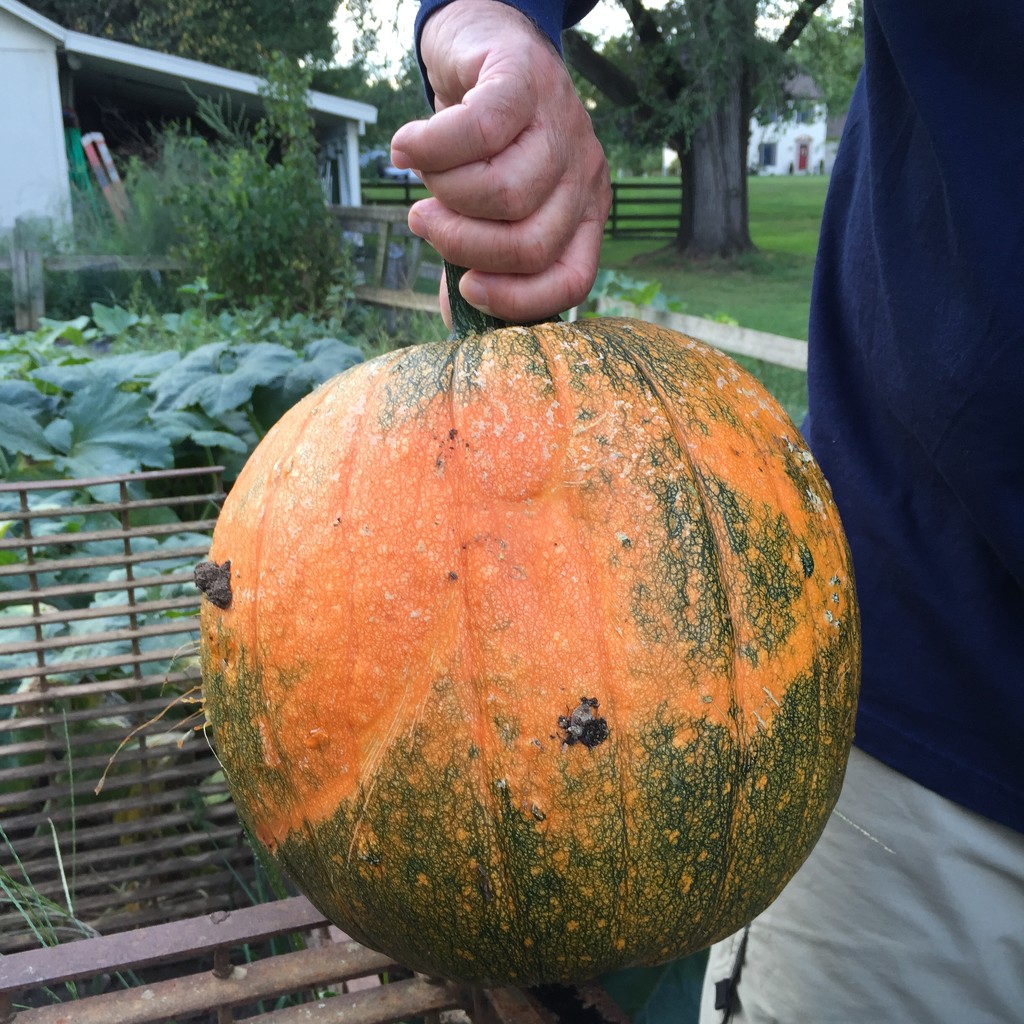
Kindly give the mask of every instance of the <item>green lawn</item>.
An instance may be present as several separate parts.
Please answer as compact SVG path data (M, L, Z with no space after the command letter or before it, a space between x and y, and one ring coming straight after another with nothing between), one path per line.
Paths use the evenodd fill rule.
M804 177L753 177L749 179L750 229L757 251L734 261L681 262L661 240L604 240L601 263L603 268L620 270L637 281L658 281L666 298L681 302L686 313L710 318L725 314L743 326L800 339L806 339L811 282L820 223L828 179L820 176ZM742 357L738 359L777 396L798 424L806 411L806 376L801 372Z
M621 270L638 279L660 281L665 296L683 302L687 313L702 316L727 315L748 327L797 338L805 339L812 270L828 178L821 176L800 177L754 177L748 178L751 234L758 251L730 263L715 261L681 263L662 240L629 239L620 241L606 238L602 251L602 267Z

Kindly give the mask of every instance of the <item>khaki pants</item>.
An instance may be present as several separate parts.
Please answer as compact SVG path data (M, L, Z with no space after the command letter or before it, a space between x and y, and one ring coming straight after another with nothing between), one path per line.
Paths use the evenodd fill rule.
M950 802L854 749L839 803L816 849L774 904L752 923L748 936L730 1022L743 1024L1024 1024L1024 836ZM720 1024L725 1013L714 1008L716 982L732 974L741 943L741 932L712 947L702 995L701 1024Z

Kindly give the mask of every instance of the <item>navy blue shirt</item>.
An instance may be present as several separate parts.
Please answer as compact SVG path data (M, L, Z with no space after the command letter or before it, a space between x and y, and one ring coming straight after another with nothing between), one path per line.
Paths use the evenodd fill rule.
M866 0L865 60L830 183L816 267L809 331L809 418L804 432L832 487L852 547L862 613L864 669L856 742L864 750L938 793L1024 832L1024 194L1024 3L1014 0L909 3L905 0Z
M809 330L809 413L804 432L833 489L852 548L862 614L864 666L856 742L864 750L930 789L997 821L1024 832L1024 102L1024 4L1019 0L924 2L865 0L865 60L830 183L815 271ZM514 0L558 44L559 31L586 13L594 4ZM425 0L421 19L446 0Z

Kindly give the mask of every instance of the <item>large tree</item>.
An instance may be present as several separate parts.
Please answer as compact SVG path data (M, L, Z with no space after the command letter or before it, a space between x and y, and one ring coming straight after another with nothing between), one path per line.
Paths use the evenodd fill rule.
M275 0L26 0L27 6L67 28L258 74L270 53L276 51L295 59L329 60L334 50L333 20L339 0L293 0L285 5Z
M593 39L576 30L566 32L563 42L568 62L613 103L628 113L640 139L669 146L678 154L682 184L682 206L675 244L685 256L732 256L753 248L749 232L747 200L747 145L750 117L761 88L785 76L792 46L824 0L798 0L783 30L773 40L766 37L759 26L768 6L763 0L670 0L660 9L647 8L641 0L619 0L632 25L632 36L612 56L598 51Z

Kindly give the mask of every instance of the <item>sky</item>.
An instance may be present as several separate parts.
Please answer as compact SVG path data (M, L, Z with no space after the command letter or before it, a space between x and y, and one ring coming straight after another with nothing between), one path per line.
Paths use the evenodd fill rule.
M419 5L417 0L371 0L371 4L377 12L381 25L378 59L383 66L397 70L401 58L412 44L414 18ZM601 0L580 24L581 28L602 38L623 34L629 30L628 19L620 4L612 0ZM342 7L335 21L339 44L337 60L344 65L351 59L354 28ZM837 16L842 16L848 8L848 0L832 0L832 11ZM661 7L665 0L646 0L646 6L653 8Z
M383 64L396 69L405 52L412 45L414 17L419 6L417 0L371 0L381 23L379 51L376 58ZM599 35L621 34L626 31L628 23L625 13L614 0L602 0L580 24L581 28ZM339 44L337 58L343 65L351 59L354 28L343 7L335 20ZM658 6L658 0L649 0L649 6Z

